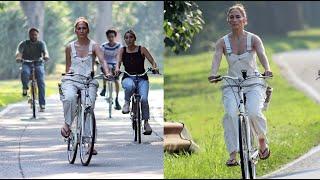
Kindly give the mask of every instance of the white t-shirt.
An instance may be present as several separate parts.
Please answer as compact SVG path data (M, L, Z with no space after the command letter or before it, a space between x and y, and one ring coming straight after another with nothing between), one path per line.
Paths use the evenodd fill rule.
M109 46L108 42L103 43L100 47L101 49L104 53L104 57L105 61L109 64L116 64L117 62L117 55L119 52L122 46L120 43L116 42L117 43L113 46Z

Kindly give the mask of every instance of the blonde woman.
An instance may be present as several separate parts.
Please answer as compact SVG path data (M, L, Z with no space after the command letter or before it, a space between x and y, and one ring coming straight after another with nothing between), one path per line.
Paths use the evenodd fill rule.
M246 70L249 77L259 73L256 61L256 54L258 57L260 62L265 70L264 74L267 76L271 76L272 74L262 41L258 36L245 30L244 28L247 23L247 18L245 9L242 4L236 4L228 9L227 16L227 20L231 28L231 32L219 39L216 44L216 49L212 64L211 74L208 79L212 83L216 83L217 74L221 61L223 55L225 55L229 66L228 71L228 76L242 77L241 70ZM260 159L267 159L270 155L270 150L267 143L267 139L266 135L267 131L267 126L266 119L262 112L262 110L266 94L265 93L266 89L261 86L252 86L245 89L246 98L246 107L253 131L257 136L259 140L259 153ZM238 117L237 119L239 97L234 95L231 87L223 89L223 100L225 112L225 115L223 119L224 135L227 147L230 157L226 163L227 166L233 166L238 165L236 158L237 151L239 153L238 136ZM255 83L252 81L265 81L260 79L253 79L247 83Z

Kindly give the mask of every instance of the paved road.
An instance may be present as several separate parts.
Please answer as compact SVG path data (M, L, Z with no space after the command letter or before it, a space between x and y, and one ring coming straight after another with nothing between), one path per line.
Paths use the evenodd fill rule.
M320 80L315 80L317 76L318 72L320 68L320 50L305 51L301 50L302 51L297 51L278 54L273 58L280 68L283 75L289 75L288 80L296 87L307 94L311 98L320 103ZM312 149L307 153L294 161L286 165L280 169L262 178L292 179L309 179L320 178L320 145Z
M114 112L114 118L110 119L107 118L106 104L103 98L98 96L95 113L97 121L98 137L96 147L98 155L93 157L89 166L85 167L81 165L79 154L74 165L68 164L66 150L66 146L60 134L60 129L64 121L62 106L58 96L53 96L47 99L46 112L39 113L39 118L35 120L29 119L32 116L31 111L26 102L19 103L12 105L0 112L0 177L3 178L140 178L163 178L163 90L150 91L149 97L151 118L150 123L154 131L151 136L142 136L142 144L133 143L133 135L129 115L124 115L119 111ZM123 104L123 92L120 92L120 104Z

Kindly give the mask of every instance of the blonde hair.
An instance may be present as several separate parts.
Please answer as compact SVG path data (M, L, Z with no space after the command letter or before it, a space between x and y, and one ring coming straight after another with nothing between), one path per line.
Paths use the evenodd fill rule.
M79 24L77 23L83 22L87 25L88 31L89 29L89 25L88 20L84 17L78 17L75 22L74 25L75 30L77 28L75 27Z
M124 39L127 33L128 35L128 33L134 36L135 41L136 39L136 33L131 29L127 31L126 31L124 35Z
M246 15L246 11L243 5L244 4L238 3L234 5L229 8L227 12L227 20L229 20L229 14L230 14L232 10L236 9L239 10L242 15L242 16L246 18L247 16Z

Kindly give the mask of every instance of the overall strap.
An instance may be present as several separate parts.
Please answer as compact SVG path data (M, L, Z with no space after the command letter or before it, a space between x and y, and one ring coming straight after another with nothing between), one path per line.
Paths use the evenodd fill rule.
M75 41L74 41L72 42L71 43L71 53L72 57L76 57L77 56L76 53L75 45Z
M252 34L248 32L247 35L247 51L251 51L252 49Z
M223 37L226 48L227 54L229 54L229 56L232 52L231 46L230 43L228 36L229 35L226 35Z
M90 39L89 49L88 54L88 55L92 55L93 45L94 45Z

